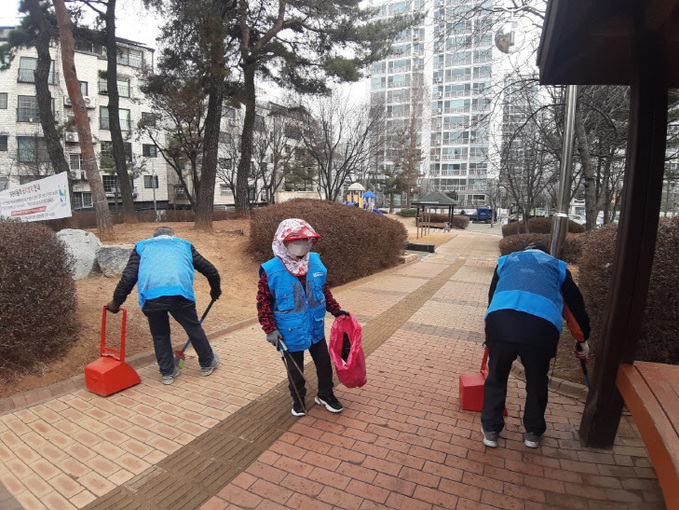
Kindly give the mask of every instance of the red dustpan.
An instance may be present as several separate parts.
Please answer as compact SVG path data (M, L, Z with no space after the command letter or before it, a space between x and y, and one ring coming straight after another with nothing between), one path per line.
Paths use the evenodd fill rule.
M489 351L486 346L479 373L465 374L459 376L459 395L461 406L463 410L477 411L481 412L483 408L484 390L485 381L488 375L488 370L487 363ZM503 415L507 415L506 407Z
M106 317L107 309L104 305L103 311L100 354L100 358L84 368L86 385L88 390L103 396L107 396L140 383L140 378L136 371L128 364L124 362L125 352L126 309L120 308L123 313L122 322L120 351L106 347Z

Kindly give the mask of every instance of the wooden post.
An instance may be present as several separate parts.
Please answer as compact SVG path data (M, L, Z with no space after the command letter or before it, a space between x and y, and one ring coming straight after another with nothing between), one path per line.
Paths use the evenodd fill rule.
M639 337L650 277L656 240L663 180L667 123L668 100L662 39L643 32L636 40L636 65L634 82L631 88L630 124L622 211L617 240L616 253L603 334L598 349L592 384L585 406L579 432L581 440L586 446L608 448L613 445L622 412L623 400L615 385L619 364L633 362Z

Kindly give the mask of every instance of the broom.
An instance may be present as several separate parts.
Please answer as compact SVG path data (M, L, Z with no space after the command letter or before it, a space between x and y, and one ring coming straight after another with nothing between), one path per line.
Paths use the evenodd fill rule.
M174 351L175 356L174 359L174 364L178 369L182 369L185 363L185 351L190 343L190 337L185 343L182 349ZM201 324L207 315L216 300L212 299L200 319L199 324Z

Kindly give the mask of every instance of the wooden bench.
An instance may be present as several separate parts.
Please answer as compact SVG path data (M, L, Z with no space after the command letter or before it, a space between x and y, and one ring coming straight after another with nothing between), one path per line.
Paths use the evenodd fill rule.
M667 508L671 510L679 509L679 366L636 361L633 365L625 364L621 365L617 375L616 384L628 407L650 454L651 459L662 489Z

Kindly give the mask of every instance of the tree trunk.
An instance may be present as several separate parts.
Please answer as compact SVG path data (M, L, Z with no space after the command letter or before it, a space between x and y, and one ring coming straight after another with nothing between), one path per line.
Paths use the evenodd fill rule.
M250 163L252 152L253 136L256 112L255 79L255 64L246 62L243 67L244 77L245 101L245 112L241 142L241 153L237 173L236 198L235 196L236 210L243 212L249 210L248 183L248 177L250 173Z
M585 195L586 229L591 230L595 229L598 209L597 205L596 188L596 181L594 173L594 166L592 165L588 138L585 129L581 109L576 107L575 124L576 136L578 140L578 150L583 170L583 175Z
M89 121L74 63L74 52L75 42L73 36L70 15L63 0L53 0L59 29L63 71L67 89L72 105L80 143L84 166L91 190L92 200L96 214L98 234L101 240L109 240L114 238L113 222L106 198L100 173L98 167L93 145Z
M220 73L211 78L207 112L204 125L205 131L203 149L203 155L200 182L197 192L195 212L195 227L200 230L211 231L212 227L214 204L214 195L217 167L220 126L223 98L223 78Z
M49 51L49 46L52 28L47 20L40 6L39 0L27 0L26 5L39 30L35 43L38 56L37 67L35 73L35 85L40 121L47 147L48 154L53 168L53 173L69 172L70 168L65 156L55 124L55 120L52 108L52 98L48 84L48 80L51 63L51 57ZM69 179L69 184L72 185Z
M126 157L119 116L119 93L117 83L117 53L115 17L116 0L107 0L106 19L107 79L109 126L113 149L113 155L123 207L123 222L128 223L138 223L129 175L127 169Z

